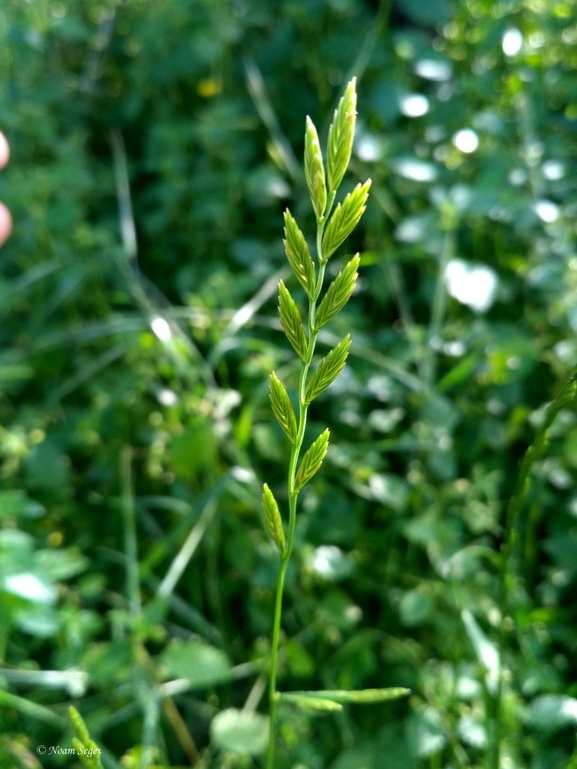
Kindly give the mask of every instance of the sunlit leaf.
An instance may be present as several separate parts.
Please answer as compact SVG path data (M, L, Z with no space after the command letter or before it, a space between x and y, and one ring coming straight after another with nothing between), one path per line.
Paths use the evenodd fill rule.
M343 204L339 203L327 223L322 240L322 258L325 262L346 239L355 228L365 210L371 183L370 179L363 184L357 185L352 192L345 197Z
M355 287L358 276L357 270L360 262L360 255L356 254L334 280L330 285L318 308L315 320L315 329L318 330L323 326L343 308L348 301Z
M284 387L273 370L270 377L270 389L269 394L273 413L279 424L291 442L294 443L297 432L297 427L295 414L289 397Z
M333 121L329 129L327 161L327 178L329 191L333 192L337 190L348 166L351 154L355 129L357 96L356 95L356 78L353 78L348 84L335 112Z
M286 210L284 214L285 229L284 227L285 238L283 242L288 261L295 275L303 287L309 298L313 296L316 284L316 277L314 264L311 257L310 250L304 236L290 212Z
M266 482L263 487L263 495L262 500L264 516L266 527L271 537L282 555L286 549L285 539L281 515L275 498Z
M314 475L320 467L328 449L330 432L327 428L313 443L304 456L302 460L296 476L295 485L296 490L300 490Z
M306 360L307 348L307 340L300 314L294 301L282 279L279 283L279 311L281 323L288 339L296 353L302 360Z
M350 334L348 335L321 360L307 387L306 394L306 401L310 403L327 388L336 379L346 362L351 342Z
M327 200L327 194L324 169L321 149L316 128L311 119L307 116L306 121L305 144L305 174L310 196L317 220L322 219L325 211Z

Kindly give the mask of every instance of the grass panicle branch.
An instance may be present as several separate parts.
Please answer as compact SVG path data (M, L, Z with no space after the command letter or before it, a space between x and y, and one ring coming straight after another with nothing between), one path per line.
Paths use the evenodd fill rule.
M336 195L349 163L353 145L356 110L356 82L354 78L348 85L336 111L329 131L326 172L317 131L311 119L306 119L304 167L308 189L317 224L316 243L316 266L303 233L288 209L284 215L284 245L290 267L307 295L308 307L306 328L296 302L284 282L279 283L279 311L282 329L300 361L300 372L297 392L298 408L296 414L286 389L274 371L270 378L270 397L273 414L290 442L290 457L288 465L288 527L286 533L279 507L268 485L264 484L263 509L266 528L280 555L280 563L274 611L269 678L270 729L266 765L267 769L273 769L277 702L281 699L310 710L340 710L342 702L379 702L406 695L407 690L399 688L346 693L328 691L316 692L278 693L276 687L277 668L285 577L293 549L299 493L320 469L329 447L329 430L325 429L307 449L301 459L309 406L337 377L345 365L351 342L349 334L327 354L311 373L319 330L341 311L352 295L357 281L360 256L356 254L333 281L321 299L327 260L350 235L364 213L371 183L370 179L359 185L333 210Z

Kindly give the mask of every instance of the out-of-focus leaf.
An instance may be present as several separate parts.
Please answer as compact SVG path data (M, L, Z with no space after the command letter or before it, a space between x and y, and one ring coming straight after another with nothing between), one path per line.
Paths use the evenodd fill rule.
M409 18L416 23L434 26L440 25L447 21L449 17L449 5L447 0L430 0L430 2L422 2L419 0L400 0L400 5Z
M414 754L420 758L426 758L435 754L441 751L447 743L447 739L440 714L432 706L425 706L416 711L410 718L407 724L407 738L409 742L409 746Z
M473 615L468 609L463 609L461 614L465 628L478 659L486 671L488 684L492 687L495 687L500 668L498 651L495 645L488 639L486 635L480 627Z
M169 674L175 677L187 679L193 687L198 688L216 685L231 679L232 673L232 668L227 656L223 651L215 647L199 642L175 642L166 649L161 656L161 662L167 667Z
M245 755L258 756L262 754L266 748L268 740L269 724L268 718L258 713L246 712L231 708L219 712L212 721L210 731L212 740L217 748Z
M531 723L536 729L553 732L577 724L577 699L568 696L558 695L544 695L534 699L529 706L528 713Z

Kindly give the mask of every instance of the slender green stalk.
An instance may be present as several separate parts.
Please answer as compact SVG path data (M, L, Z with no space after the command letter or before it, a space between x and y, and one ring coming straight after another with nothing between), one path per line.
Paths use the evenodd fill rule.
M307 420L308 408L306 397L307 376L314 354L318 333L310 330L315 328L316 305L323 283L326 265L322 258L322 237L325 223L335 198L335 192L332 192L329 202L328 211L323 220L317 224L317 257L320 267L313 296L309 303L308 325L309 329L309 337L306 357L301 366L298 389L299 397L299 416L296 440L291 449L288 476L289 514L289 525L286 550L281 558L281 563L277 585L273 626L269 683L270 726L266 769L272 769L273 765L276 716L276 677L284 585L286 573L293 549L296 523L297 502L299 493L296 483L297 465L302 447Z
M135 688L144 716L142 735L142 751L138 769L147 769L152 763L152 757L159 714L159 705L157 696L153 693L149 679L143 666L136 661L141 657L142 645L138 624L142 610L140 586L137 534L132 471L132 448L127 446L122 449L120 469L124 534L124 548L126 557L127 583L126 587L133 642L133 653L135 661L133 672Z
M511 557L518 541L518 525L521 512L530 488L530 475L533 465L544 453L548 444L548 431L561 410L569 405L577 396L577 366L557 396L548 406L543 422L539 428L532 443L526 451L521 462L514 493L509 501L507 509L505 538L501 547L501 555L499 581L499 606L501 618L498 640L498 675L496 688L492 702L492 709L490 721L491 731L488 755L488 769L500 769L502 730L503 660L507 631L507 622L510 606L510 588L513 575L510 572Z
M357 225L365 209L370 181L358 186L333 210L336 194L348 165L352 149L356 111L355 79L348 85L335 113L328 137L326 173L317 133L312 121L308 118L305 136L305 175L317 223L316 242L316 266L312 259L308 244L290 212L285 212L285 248L290 266L304 289L308 299L307 325L306 332L298 307L282 281L279 285L279 307L281 323L288 339L301 361L297 393L298 409L296 415L288 394L275 373L271 374L271 402L274 415L291 443L288 476L289 519L286 538L279 506L266 483L263 490L263 507L266 527L281 555L274 610L269 677L269 700L270 728L266 764L267 769L273 769L277 698L276 683L284 588L287 569L293 552L299 492L320 468L328 447L329 431L325 430L313 443L301 459L310 403L334 381L345 364L350 344L349 336L345 337L319 364L313 374L309 376L320 328L342 309L354 290L360 258L357 254L335 279L318 305L323 285L327 261Z

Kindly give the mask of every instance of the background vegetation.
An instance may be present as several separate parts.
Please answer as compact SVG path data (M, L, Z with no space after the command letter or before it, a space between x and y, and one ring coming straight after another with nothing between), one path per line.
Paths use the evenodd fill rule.
M560 769L571 765L577 718L577 493L577 418L571 406L560 412L519 519L507 617L499 602L499 549L520 459L576 359L577 287L575 164L577 137L577 9L574 0L399 0L392 5L364 0L4 0L0 9L0 127L11 141L12 161L0 178L0 196L12 210L16 229L2 253L0 275L0 767L18 769L77 765L71 755L37 755L37 745L70 747L69 704L79 707L107 767L257 767L262 752L267 659L278 559L261 526L260 489L265 478L281 501L288 450L268 403L268 375L273 367L290 383L294 358L276 319L276 283L289 275L282 247L282 212L288 204L300 223L314 225L301 168L305 114L310 114L324 136L337 99L350 76L358 76L359 126L349 185L373 177L370 205L346 253L362 252L361 278L354 297L321 340L321 352L351 330L354 344L346 371L311 410L311 436L331 424L331 447L322 471L303 494L293 567L289 572L279 686L284 689L408 686L411 698L370 708L354 704L336 717L280 709L279 769L479 768L486 765L498 638L504 628L502 768Z

